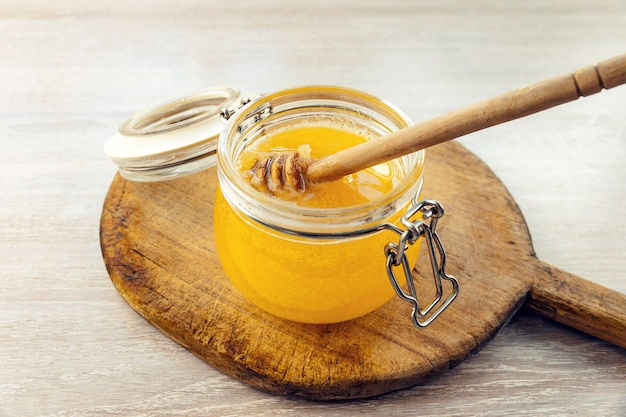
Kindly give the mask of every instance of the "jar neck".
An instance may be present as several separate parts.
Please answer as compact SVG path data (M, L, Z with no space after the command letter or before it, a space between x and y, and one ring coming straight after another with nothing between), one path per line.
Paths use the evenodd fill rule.
M221 191L229 204L243 215L274 230L291 235L326 238L335 237L356 236L381 230L390 218L396 217L407 204L420 193L423 181L424 151L419 152L398 158L397 163L401 178L390 191L363 204L337 208L317 208L303 207L257 190L242 176L237 167L237 162L244 149L267 132L307 119L342 120L355 125L372 137L380 136L410 125L411 120L394 107L376 97L354 90L338 87L313 86L285 90L261 97L242 108L230 118L219 139L218 150L218 174Z

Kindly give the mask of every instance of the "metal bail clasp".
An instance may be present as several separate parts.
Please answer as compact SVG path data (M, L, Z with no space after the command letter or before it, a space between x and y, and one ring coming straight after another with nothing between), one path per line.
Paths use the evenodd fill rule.
M398 244L391 242L385 246L386 264L386 270L392 286L400 298L412 304L413 308L411 316L414 325L420 328L428 326L445 310L456 297L459 291L459 285L457 279L445 272L446 254L436 230L437 221L444 215L443 207L436 201L426 200L415 203L400 220L407 230L396 228L392 229L402 236ZM426 308L421 308L412 274L413 266L409 264L405 251L422 236L426 243L436 289L436 295ZM394 267L402 266L407 285L408 292L403 289L394 272ZM453 287L451 293L444 299L443 280L449 281ZM421 214L422 220L411 220L417 214ZM427 225L426 220L430 220Z

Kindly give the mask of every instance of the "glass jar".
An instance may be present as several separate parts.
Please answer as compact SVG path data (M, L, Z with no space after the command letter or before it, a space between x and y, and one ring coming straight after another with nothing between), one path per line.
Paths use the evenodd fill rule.
M214 204L215 240L220 260L227 276L244 297L269 313L285 319L308 323L331 323L349 320L376 310L396 294L414 306L411 317L416 326L425 327L440 314L458 294L458 283L444 272L445 254L435 230L437 219L444 214L437 202L419 202L419 196L423 182L424 150L396 159L392 166L398 179L390 190L366 202L332 208L303 207L255 189L239 170L238 161L244 151L267 135L305 123L310 127L331 127L338 130L348 129L369 140L411 125L409 118L389 103L360 91L335 86L305 86L263 95L250 102L237 89L222 87L160 102L128 118L122 125L119 133L106 144L105 151L119 166L123 177L135 181L160 181L190 174L214 165L216 156L219 185ZM411 272L416 262L421 240L426 241L436 286L436 298L425 308L420 305ZM452 282L452 293L443 297L442 279ZM220 119L227 124L223 128L214 122Z
M216 242L219 256L227 275L244 296L263 309L282 318L306 323L330 323L348 320L369 313L387 302L395 293L386 275L384 247L394 237L385 224L398 224L409 204L417 200L423 181L424 151L399 158L395 166L401 179L389 192L369 202L347 207L331 208L305 208L256 189L243 177L236 164L245 149L275 132L304 124L315 127L330 126L337 129L350 129L369 139L409 126L412 122L397 109L382 100L364 93L343 88L314 86L296 88L273 93L235 113L220 136L218 147L218 174L220 191L216 198L214 216ZM407 253L412 264L417 260L418 245L413 245Z

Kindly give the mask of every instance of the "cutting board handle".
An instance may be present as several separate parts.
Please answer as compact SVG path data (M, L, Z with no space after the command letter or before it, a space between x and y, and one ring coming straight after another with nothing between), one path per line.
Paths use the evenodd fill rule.
M536 272L536 279L530 292L526 306L538 313L561 323L619 346L626 348L626 295L620 293L584 279L538 260Z

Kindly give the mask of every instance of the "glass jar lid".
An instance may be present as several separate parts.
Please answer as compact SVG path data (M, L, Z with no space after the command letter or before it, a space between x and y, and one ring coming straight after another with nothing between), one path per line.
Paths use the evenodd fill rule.
M230 114L248 101L237 88L227 86L207 88L187 95L174 97L160 101L131 115L121 124L117 133L105 143L104 151L119 167L120 174L126 179L144 182L164 181L203 170L215 165L216 159L217 140L223 128L222 115L225 111Z

